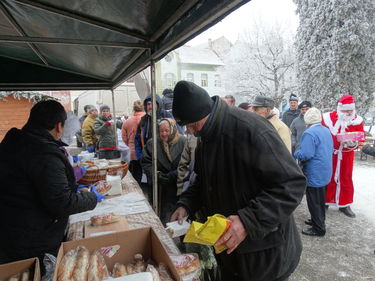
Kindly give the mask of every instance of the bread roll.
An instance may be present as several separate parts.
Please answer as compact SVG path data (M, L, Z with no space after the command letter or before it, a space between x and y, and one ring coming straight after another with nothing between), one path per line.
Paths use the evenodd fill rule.
M89 264L90 253L89 252L85 247L81 246L80 245L77 249L77 255L75 267L73 272L73 276L72 276L74 281L87 281L88 270Z
M115 278L120 277L127 275L128 275L126 268L127 267L123 264L116 263L114 266L112 276L113 277Z
M98 226L113 223L119 221L121 217L120 215L117 215L113 213L108 213L110 214L106 214L94 216L90 218L91 222L91 224L94 226Z
M57 280L60 281L70 281L72 280L72 276L75 265L76 257L76 251L74 250L70 250L70 251L66 253L62 260L58 270Z
M90 263L88 273L88 281L101 281L107 278L108 276L108 270L103 257L97 250L96 252L91 255L90 259Z

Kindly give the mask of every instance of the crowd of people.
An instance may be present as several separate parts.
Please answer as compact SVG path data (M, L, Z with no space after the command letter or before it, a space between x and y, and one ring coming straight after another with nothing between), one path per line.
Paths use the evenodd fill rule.
M305 222L308 226L302 230L302 234L312 236L324 236L326 232L325 215L329 206L335 205L346 216L354 219L355 215L350 207L353 202L354 189L352 179L354 150L362 146L365 139L341 141L338 136L350 132L364 132L363 119L356 114L354 99L349 95L342 96L335 111L323 113L308 101L299 102L296 95L290 95L289 108L281 117L273 99L257 95L253 101L236 106L235 98L231 95L210 97L206 90L189 81L179 81L173 89L164 89L163 98L156 96L157 136L152 135L152 95L133 103L133 116L123 121L113 120L109 106L103 105L98 109L92 105L84 106L85 113L80 120L83 148L89 152L96 152L99 158L113 159L119 157L116 129L121 129L120 138L129 149L129 170L151 200L152 187L152 139L157 137L157 173L159 196L160 218L163 223L177 220L181 222L186 217L204 221L208 215L220 214L228 218L231 226L215 245L225 245L229 250L216 256L220 267L219 280L287 280L298 265L302 249L302 243L292 214L305 194L310 215ZM36 256L42 258L45 253L56 254L59 244L62 240L69 215L92 209L103 199L95 190L80 194L74 170L67 159L61 138L66 118L64 109L57 101L43 101L34 106L27 123L23 129L11 129L0 144L0 176L3 180L0 185L4 203L0 205L0 219L5 223L0 235L0 263ZM374 147L364 146L363 152L375 155Z

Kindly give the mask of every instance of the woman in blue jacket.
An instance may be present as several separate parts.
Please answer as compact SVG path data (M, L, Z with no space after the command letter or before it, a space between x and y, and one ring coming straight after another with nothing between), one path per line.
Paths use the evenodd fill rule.
M325 127L321 125L322 116L320 110L313 107L306 112L304 118L307 128L303 134L301 140L300 147L294 154L295 158L302 162L303 166L303 170L307 178L308 184L307 183L306 197L309 211L311 216L310 220L304 222L312 227L302 230L302 234L313 236L324 236L326 231L325 224L325 189L331 178L332 172L332 155L334 150L333 146L333 142L330 131Z

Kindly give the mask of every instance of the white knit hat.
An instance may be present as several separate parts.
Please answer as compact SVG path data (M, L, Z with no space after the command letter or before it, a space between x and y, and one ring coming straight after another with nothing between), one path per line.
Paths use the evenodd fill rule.
M314 107L312 107L305 113L304 117L305 123L309 125L310 124L320 123L322 120L322 115L320 110Z

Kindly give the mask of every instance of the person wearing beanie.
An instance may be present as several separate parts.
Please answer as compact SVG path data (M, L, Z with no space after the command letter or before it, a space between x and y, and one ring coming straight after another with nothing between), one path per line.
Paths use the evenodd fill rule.
M303 168L302 168L307 178L306 199L311 218L304 222L310 227L303 229L302 234L313 236L324 236L326 232L325 221L325 196L326 186L330 181L332 173L332 165L333 141L329 130L321 124L322 116L319 109L312 107L305 113L304 117L307 128L302 135L300 146L294 154L296 159L301 162Z
M291 152L291 132L289 128L283 123L273 111L274 107L274 101L270 98L258 95L255 99L250 105L253 112L263 117L269 121L275 128L280 137L290 152Z
M173 115L180 125L186 125L188 132L200 137L195 153L195 181L181 195L171 219L181 222L185 216L195 214L199 210L203 218L217 214L227 217L231 224L226 233L217 241L216 245L224 245L229 249L218 255L222 280L235 280L260 281L283 280L289 277L298 265L302 249L300 237L292 213L301 201L306 187L306 180L302 172L273 127L265 118L233 106L229 106L218 96L210 97L204 89L191 82L179 80L174 89Z
M100 108L100 115L95 119L94 124L94 133L98 136L97 151L99 159L113 159L120 158L120 154L117 148L116 143L116 139L115 126L118 127L121 125L113 120L110 111L110 107L107 105L101 105Z
M227 95L223 98L226 103L230 106L235 106L235 103L236 101L233 95Z
M354 151L357 147L361 148L365 139L363 119L362 117L356 114L354 98L350 95L344 94L338 102L337 110L323 114L323 119L322 123L330 130L334 143L335 152L332 156L333 162L333 170L331 180L327 187L326 198L326 208L331 205L338 206L340 211L347 216L351 218L355 218L355 214L351 209L350 205L353 203L354 189L352 178L352 173L354 165ZM358 141L350 141L340 142L338 138L338 134L345 134L352 132L363 132L363 138Z
M292 94L291 93L289 100L289 109L285 112L284 113L282 117L282 121L290 128L290 126L293 120L298 117L299 113L298 106L298 99L296 95Z
M133 103L133 110L134 112L133 116L128 119L123 123L122 128L122 138L124 142L130 149L130 159L129 170L135 179L140 182L142 175L142 169L140 164L136 157L135 148L135 137L138 125L140 122L141 118L145 115L144 108L142 101L138 100Z
M98 114L97 108L89 104L88 109L88 115L86 119L84 121L82 125L82 138L85 144L86 148L90 153L95 151L95 149L98 139L96 133L95 135L94 126L94 120L97 118Z
M244 102L240 104L239 103L238 107L245 110L250 111L251 111L251 107L249 103L248 102Z
M298 106L298 108L300 112L299 116L293 120L290 126L290 128L292 135L292 151L294 151L299 148L299 145L301 137L306 128L306 125L304 119L304 114L312 107L311 102L307 101L302 101Z
M163 105L165 110L169 112L172 110L173 96L173 90L168 88L167 88L163 90L162 95L163 95L162 100Z

